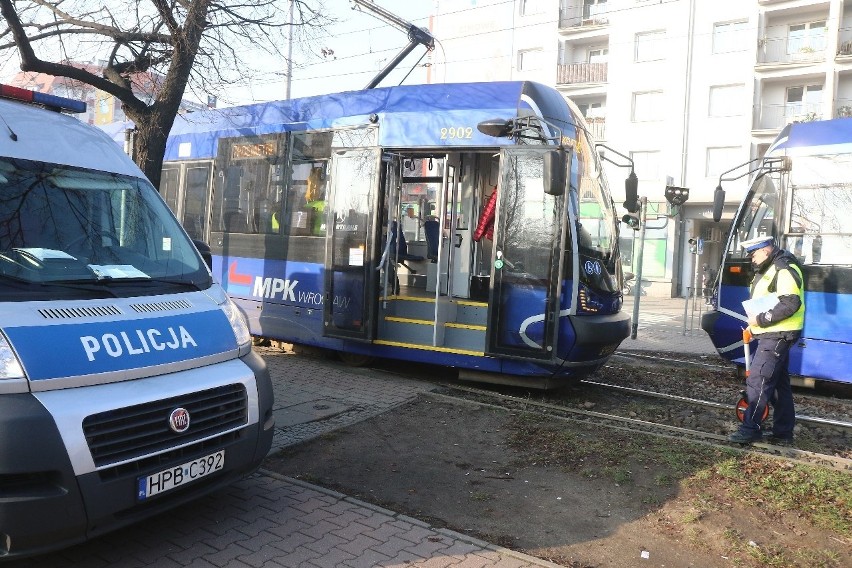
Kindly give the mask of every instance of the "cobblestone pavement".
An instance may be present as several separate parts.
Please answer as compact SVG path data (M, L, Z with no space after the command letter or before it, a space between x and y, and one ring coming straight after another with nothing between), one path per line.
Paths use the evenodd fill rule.
M415 519L303 482L262 470L252 476L182 508L60 552L8 564L15 567L42 568L160 567L245 568L305 567L309 568L399 566L472 568L477 567L517 568L557 565L487 543L449 530L434 528ZM432 387L428 383L399 377L370 378L367 372L329 364L321 359L293 355L274 348L257 348L268 364L274 381L276 426L272 452L391 410ZM636 340L626 339L621 349L715 353L711 344L696 322L696 330L683 329L685 299L641 299ZM624 308L632 310L632 300Z

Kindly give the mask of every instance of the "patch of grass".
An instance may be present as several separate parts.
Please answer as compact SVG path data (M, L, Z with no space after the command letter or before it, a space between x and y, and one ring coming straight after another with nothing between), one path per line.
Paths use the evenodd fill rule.
M832 551L808 549L806 550L798 550L795 555L798 565L807 566L811 568L837 568L841 566L841 560L838 554Z
M747 549L748 555L762 567L769 567L786 568L792 565L790 560L786 555L784 551L776 547L766 547L749 545Z
M667 473L660 473L654 476L654 483L659 487L672 487L673 483L672 477Z
M470 497L472 500L482 502L490 500L492 498L490 494L483 492L478 491L476 492L471 492Z
M752 503L759 500L777 512L794 511L818 527L832 531L844 537L852 537L852 481L847 473L811 466L786 462L746 454L737 458L717 464L713 471L715 477L709 482L726 489L728 493L746 502Z
M604 436L596 429L580 425L569 428L541 417L518 415L510 424L510 444L535 462L544 466L557 466L590 476L596 471L611 478L618 484L632 481L633 476L629 472L645 467L654 469L653 475L671 478L683 477L708 466L722 457L724 450L710 449L682 442L606 429Z
M690 509L683 514L681 520L683 524L688 524L697 523L702 518L703 514L700 510L696 509Z
M830 531L845 539L852 537L852 485L849 474L816 466L797 464L752 454L688 443L579 425L569 426L542 418L520 414L510 425L510 443L530 461L543 466L558 466L590 478L605 477L620 485L634 482L630 472L647 466L658 485L678 479L686 486L696 488L704 503L739 501L748 506L758 502L770 517L794 510L802 518L816 527ZM771 567L790 558L776 559L778 552L764 550L759 553ZM711 504L703 510L714 510Z
M633 483L632 473L628 470L621 468L616 467L610 469L609 474L617 485L621 486Z

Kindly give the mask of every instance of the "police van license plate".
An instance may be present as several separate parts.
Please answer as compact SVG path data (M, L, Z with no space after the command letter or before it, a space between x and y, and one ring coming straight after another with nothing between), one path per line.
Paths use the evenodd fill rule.
M190 482L214 473L223 469L225 450L221 450L216 452L180 465L169 468L148 476L138 478L137 499L141 501L162 493L182 486Z

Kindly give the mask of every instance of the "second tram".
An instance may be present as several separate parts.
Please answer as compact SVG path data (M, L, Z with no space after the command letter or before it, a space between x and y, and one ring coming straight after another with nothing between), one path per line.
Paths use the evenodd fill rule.
M756 175L734 218L718 275L714 296L714 308L702 317L702 327L710 336L718 352L741 367L745 364L742 331L748 324L741 302L748 299L753 270L749 258L738 246L741 241L764 235L772 235L779 246L790 251L798 258L803 270L806 313L802 338L790 351L789 371L804 378L850 383L852 378L847 362L852 349L852 220L848 213L852 207L852 119L842 119L790 124L782 131L755 169ZM716 216L722 211L717 197Z

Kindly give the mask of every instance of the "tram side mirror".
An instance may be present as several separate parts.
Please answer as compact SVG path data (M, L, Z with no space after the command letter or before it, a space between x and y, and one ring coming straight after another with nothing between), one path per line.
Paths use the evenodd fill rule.
M723 211L725 200L725 192L722 188L721 183L720 183L715 190L714 194L713 215L713 221L718 223L721 219Z
M212 269L212 255L211 250L208 244L200 240L193 239L193 243L201 255L205 263L211 271Z
M543 173L544 189L545 193L555 196L559 196L564 194L567 180L568 155L564 148L549 151L543 155Z
M511 120L501 119L491 119L480 122L477 126L477 129L482 133L486 135L500 138L510 136L514 126L514 122Z

